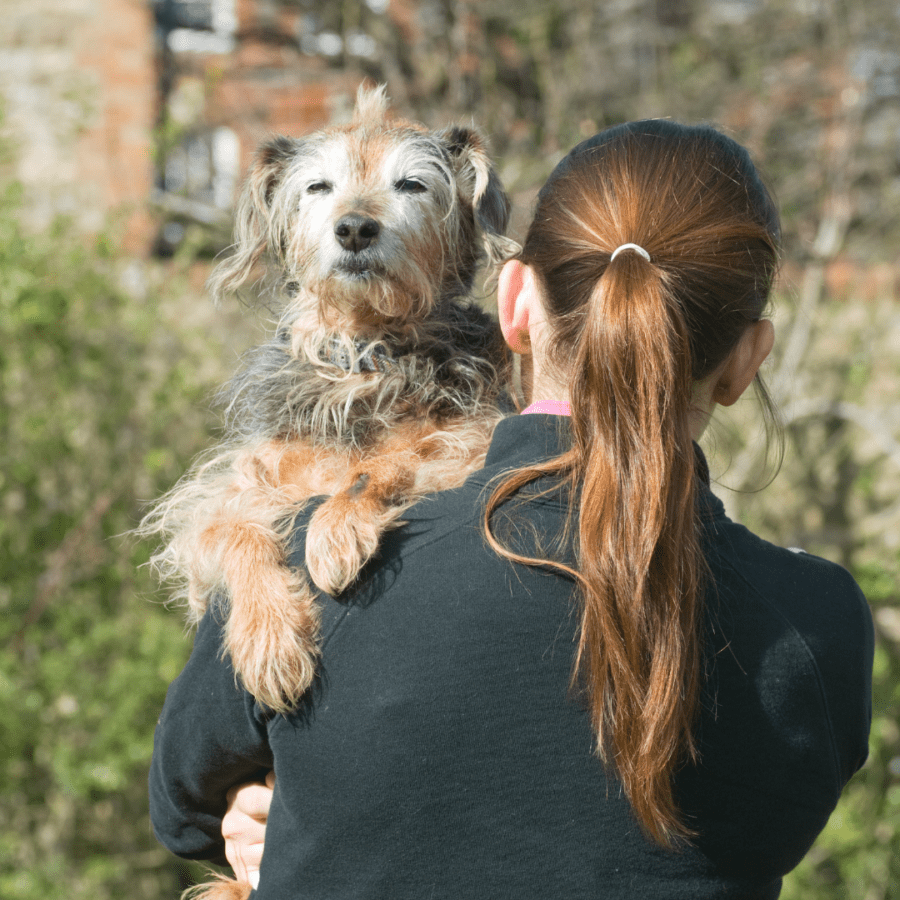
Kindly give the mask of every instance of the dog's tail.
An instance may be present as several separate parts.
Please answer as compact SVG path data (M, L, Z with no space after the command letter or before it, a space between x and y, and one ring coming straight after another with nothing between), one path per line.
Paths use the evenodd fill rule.
M216 873L212 882L194 886L186 890L181 896L181 900L248 900L253 887L248 882L240 882L233 879Z

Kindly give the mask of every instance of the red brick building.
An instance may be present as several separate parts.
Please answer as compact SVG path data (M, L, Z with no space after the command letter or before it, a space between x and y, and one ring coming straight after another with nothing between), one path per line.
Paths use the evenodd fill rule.
M157 204L171 216L162 231L161 250L179 240L184 219L214 224L226 217L238 182L260 140L274 133L299 135L348 114L361 77L331 68L327 62L329 36L316 31L315 24L297 3L261 2L257 0L157 0L155 7L160 127L160 159L154 196Z
M84 230L99 231L111 222L119 227L125 247L136 252L174 247L188 222L214 224L226 221L237 185L259 140L271 133L301 134L349 113L360 76L329 66L328 56L339 37L321 29L321 22L297 3L262 0L33 0L15 5L0 26L0 101L4 112L3 131L14 146L14 175L25 184L28 214L36 227L45 227L57 213L71 216Z

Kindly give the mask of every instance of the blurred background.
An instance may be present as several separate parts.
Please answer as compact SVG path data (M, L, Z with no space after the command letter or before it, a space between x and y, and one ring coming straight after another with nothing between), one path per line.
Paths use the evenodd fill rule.
M169 487L217 431L210 397L266 322L237 302L216 311L202 289L215 255L228 245L233 195L259 139L274 132L297 134L349 117L356 88L365 79L386 83L396 112L434 125L473 120L489 135L499 170L515 204L513 235L521 237L537 187L565 150L604 125L645 116L716 122L753 151L784 209L786 254L775 310L780 343L765 376L786 421L787 451L774 484L759 410L749 400L707 435L714 474L731 513L775 543L805 548L847 566L860 581L876 613L878 641L871 755L807 859L785 884L786 900L900 899L900 98L900 4L892 0L391 0L0 0L0 635L0 896L14 900L163 900L177 897L195 872L155 845L147 816L146 781L153 729L168 683L178 674L191 645L179 611L166 608L145 567L150 548L120 536L136 524L147 501Z

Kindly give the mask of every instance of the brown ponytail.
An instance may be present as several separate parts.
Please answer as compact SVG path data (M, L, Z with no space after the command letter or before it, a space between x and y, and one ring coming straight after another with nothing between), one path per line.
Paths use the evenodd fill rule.
M574 150L557 168L544 188L520 258L533 269L541 285L551 331L550 358L570 385L573 448L559 458L509 474L489 499L485 522L489 541L504 556L525 564L550 564L573 575L580 589L581 621L572 683L587 697L599 755L617 771L640 824L652 839L664 847L693 834L677 809L672 777L679 766L697 756L693 730L701 688L703 588L707 573L697 525L695 461L689 419L692 384L718 369L749 324L759 318L765 307L777 259L778 221L773 204L743 148L711 128L652 121L609 129ZM525 485L547 475L570 481L577 504L569 521L576 547L577 571L560 562L516 553L497 539L490 527L493 512ZM616 248L631 241L645 249L651 260L632 249L612 256Z

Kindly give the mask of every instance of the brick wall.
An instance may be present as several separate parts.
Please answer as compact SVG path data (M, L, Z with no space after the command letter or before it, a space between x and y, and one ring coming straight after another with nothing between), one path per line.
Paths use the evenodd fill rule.
M128 249L140 253L150 247L161 219L156 128L164 102L169 141L226 128L237 156L235 185L246 169L257 143L272 133L301 134L348 115L360 76L332 70L319 58L303 54L298 45L297 8L259 0L234 0L231 48L226 52L188 51L160 53L152 3L144 0L24 0L6 5L0 23L0 100L4 113L2 133L14 148L10 169L26 187L27 215L34 227L43 228L59 213L69 215L83 230L96 232L112 223Z
M0 26L0 98L4 111L3 134L13 147L13 173L26 187L28 217L36 228L45 227L56 214L70 215L81 228L94 232L105 226L108 214L116 213L127 239L133 242L146 232L146 218L140 210L153 185L152 130L155 117L155 73L150 12L143 0L30 0L6 6Z

